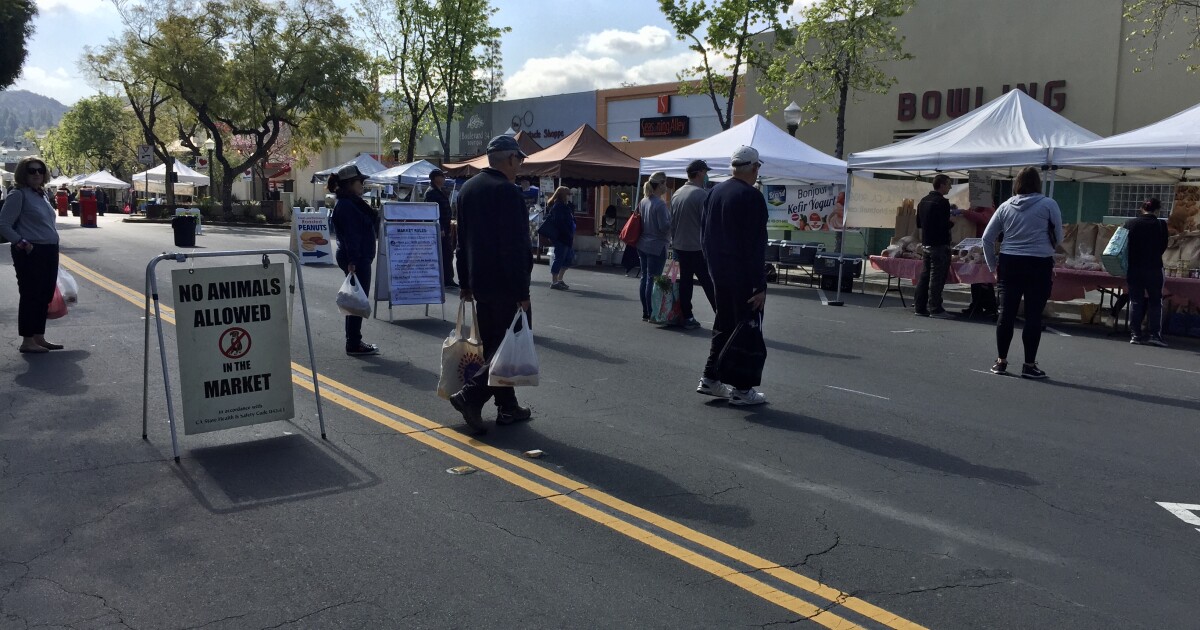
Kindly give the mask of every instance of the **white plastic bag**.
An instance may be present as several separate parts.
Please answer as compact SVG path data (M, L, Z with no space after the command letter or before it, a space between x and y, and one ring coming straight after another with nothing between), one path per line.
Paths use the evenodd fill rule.
M345 315L366 318L371 317L371 305L367 295L360 285L354 274L347 274L346 278L339 290L336 297L336 303L340 311Z
M494 387L538 386L539 368L533 336L525 311L519 308L517 313L507 331L490 364L488 385Z
M58 273L57 285L66 303L71 304L77 303L78 295L78 286L76 281L70 273L60 267Z
M438 397L446 399L463 388L466 382L482 369L485 364L483 347L477 331L477 315L475 303L471 301L471 328L469 337L463 337L463 322L468 302L461 301L458 310L456 325L448 337L444 340L441 355L441 370L437 390Z

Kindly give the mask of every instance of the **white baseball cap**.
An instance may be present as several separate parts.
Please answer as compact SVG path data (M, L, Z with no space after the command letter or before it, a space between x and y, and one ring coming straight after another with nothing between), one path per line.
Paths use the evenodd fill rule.
M752 147L748 146L740 146L733 154L731 158L731 166L739 166L747 164L762 163L758 151Z

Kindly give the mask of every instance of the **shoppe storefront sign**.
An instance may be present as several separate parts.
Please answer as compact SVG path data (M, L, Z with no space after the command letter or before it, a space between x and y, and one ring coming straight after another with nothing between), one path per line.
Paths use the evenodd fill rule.
M946 116L953 119L959 117L984 104L993 97L986 94L983 86L972 88L953 88L945 90L929 90L920 95L910 92L900 93L898 99L898 121L905 122L915 120L918 115L925 120L934 121ZM1021 90L1033 98L1039 100L1054 112L1061 113L1067 105L1066 80L1054 80L1041 85L1037 82L1006 84L1002 85L1001 96L1014 89Z
M668 117L640 118L640 137L646 138L651 137L688 137L690 130L690 120L688 116L666 116Z

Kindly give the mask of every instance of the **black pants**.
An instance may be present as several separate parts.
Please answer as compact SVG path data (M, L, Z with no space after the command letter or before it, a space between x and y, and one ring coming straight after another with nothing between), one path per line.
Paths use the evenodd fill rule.
M1131 302L1130 327L1132 336L1142 338L1147 335L1158 338L1161 334L1162 312L1162 297L1164 281L1162 266L1155 266L1146 269L1130 268L1127 276L1128 294ZM1145 328L1143 331L1143 319L1145 319Z
M363 318L355 316L345 316L346 350L356 350L362 343L362 337L361 333ZM372 270L370 265L356 265L355 276L365 293L369 296L371 291ZM348 274L348 264L344 258L337 256L337 263L343 272Z
M53 297L57 283L59 256L59 245L49 245L35 244L32 251L27 253L13 245L11 249L14 268L19 288L18 331L20 336L25 337L44 335L46 327L48 307Z
M1000 254L997 272L997 285L1000 296L1000 309L996 335L998 358L1007 359L1019 307L1023 296L1025 305L1025 321L1022 334L1026 363L1036 362L1043 327L1042 314L1051 292L1054 258Z
M476 302L480 339L483 346L485 362L490 362L503 339L519 308L517 301L507 302ZM519 404L513 387L492 387L488 385L489 369L486 365L463 386L462 393L466 401L473 406L482 406L491 398L500 409L511 410ZM532 327L532 317L530 313L529 320Z
M716 285L714 289L716 308L716 315L712 333L710 352L706 362L703 374L705 378L720 381L737 389L747 389L757 386L760 382L725 382L716 369L718 359L722 350L728 342L737 324L749 318L752 313L751 307L746 301L754 294L748 286L732 287Z
M943 293L949 271L951 250L949 246L931 246L924 257L924 267L916 288L914 300L916 312L938 311L943 309Z
M454 282L454 269L453 264L454 252L451 241L450 236L443 236L441 240L443 268L444 284L449 285Z
M711 308L716 309L713 283L702 251L688 251L674 250L675 256L679 263L680 272L679 283L679 297L682 317L686 320L693 317L692 299L694 291L694 277L697 278L706 296Z

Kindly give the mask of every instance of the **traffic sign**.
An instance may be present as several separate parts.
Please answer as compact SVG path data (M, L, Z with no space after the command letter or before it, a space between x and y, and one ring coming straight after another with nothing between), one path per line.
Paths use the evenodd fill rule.
M143 144L138 146L137 153L137 158L140 163L146 166L149 166L153 164L153 152L150 145Z

